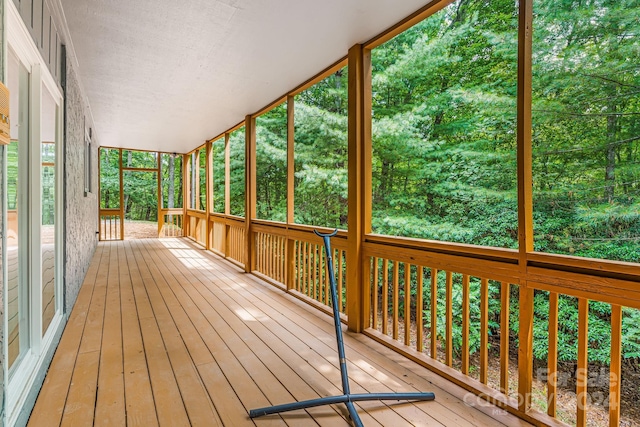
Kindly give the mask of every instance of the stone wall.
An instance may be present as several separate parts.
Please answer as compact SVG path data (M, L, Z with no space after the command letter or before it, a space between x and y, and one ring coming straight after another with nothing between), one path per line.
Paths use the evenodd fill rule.
M70 313L81 286L97 244L98 216L98 154L97 143L93 141L91 150L92 174L92 185L91 192L85 194L84 181L85 130L89 127L79 84L76 73L68 60L66 82L66 114L65 118L66 134L65 159L65 233L66 237L65 258L65 313Z

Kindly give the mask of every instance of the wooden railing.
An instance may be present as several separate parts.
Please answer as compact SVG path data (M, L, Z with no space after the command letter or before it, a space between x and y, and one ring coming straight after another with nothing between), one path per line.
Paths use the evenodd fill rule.
M527 254L526 266L522 266L522 255L516 251L367 234L362 245L364 334L376 340L458 384L474 395L480 395L490 402L531 422L549 425L588 425L591 373L588 361L589 301L609 304L611 311L610 364L607 368L608 391L600 411L608 411L611 425L619 425L621 416L622 342L622 319L625 307L640 308L640 272L636 265L541 254ZM212 213L187 211L188 236L241 267L250 262L251 272L321 310L329 311L330 305L325 253L321 239L314 235L312 227L259 220L252 221L249 236L244 218ZM579 308L577 320L577 362L573 373L559 362L559 306L569 300ZM347 298L347 231L341 231L332 241L334 268L343 320L350 316ZM535 319L533 299L543 298L548 307L545 323L548 357L534 365L531 360ZM252 256L247 258L246 249L252 250ZM565 381L568 374L574 379Z
M158 226L159 230L159 237L183 237L183 209L161 209L159 217L159 222Z
M255 232L256 270L275 281L284 285L286 282L286 264L285 260L286 250L286 236L271 234L263 232Z
M187 212L187 222L188 220L187 236L193 239L197 242L206 247L207 239L207 221L206 223L207 216L205 212L194 210L189 209Z
M122 240L121 227L121 221L122 221L120 209L100 209L100 232L99 236L101 241Z
M267 221L255 221L253 225L253 233L255 241L255 272L272 283L279 285L305 300L327 311L330 306L329 276L326 266L326 255L322 240L313 233L314 228L306 226L280 224ZM346 233L341 231L338 236L332 239L332 256L338 296L339 311L346 315Z
M514 278L491 275L487 272L489 265L482 267L481 263L456 264L453 256L448 263L434 258L431 262L417 262L416 257L408 253L404 256L382 245L370 245L367 267L370 286L367 297L371 302L371 306L366 333L384 344L408 354L410 348L431 368L449 376L464 377L465 386L472 385L477 392L517 407L517 382L510 378L510 363L514 360L517 368L517 350L511 346L516 338L510 336L511 295L518 294ZM498 375L494 376L489 375L490 365ZM494 307L489 311L490 299ZM470 315L472 308L475 316Z
M235 262L237 265L244 266L245 260L245 223L243 218L227 216L220 214L210 214L209 219L209 231L210 249L217 254Z
M624 307L638 308L640 295L638 283L640 272L636 265L567 258L566 263L556 255L532 254L525 273L518 266L518 254L514 251L421 242L410 239L370 236L364 244L366 292L371 305L364 333L505 409L533 422L550 425L573 424L580 426L597 425L587 421L590 409L609 413L609 425L620 425L622 367L621 363L622 319ZM590 373L588 360L589 336L589 301L610 304L610 364ZM531 361L533 324L542 321L549 338L535 338L538 345L548 346L548 358L535 366ZM559 346L577 346L577 364L569 371L567 366L558 367ZM559 343L558 325L576 321L577 342ZM559 302L576 304L579 311L577 319L559 319ZM608 391L599 402L591 403L599 394L591 389L595 378L608 383ZM533 298L548 305L548 317L534 319ZM559 388L563 389L562 414L559 408ZM608 371L603 381L601 369ZM529 406L533 394L537 401Z

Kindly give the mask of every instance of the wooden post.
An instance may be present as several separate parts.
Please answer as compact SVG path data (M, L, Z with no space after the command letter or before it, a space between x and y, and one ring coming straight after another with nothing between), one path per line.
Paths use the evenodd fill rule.
M355 332L362 332L369 314L370 302L367 297L370 285L364 281L362 246L365 234L370 231L370 209L367 202L370 198L371 162L366 160L370 157L371 144L370 135L371 118L370 87L371 81L370 52L358 44L348 50L348 71L349 75L348 94L348 210L347 298L348 329Z
M247 114L245 118L245 272L252 272L255 268L255 241L252 230L252 222L256 215L256 149L255 118Z
M224 191L225 209L225 216L227 217L231 214L230 205L230 134L228 131L225 135L225 151L224 155L225 163L225 187ZM225 224L225 230L224 253L225 257L229 256L232 245L231 244L231 228L229 224Z
M122 151L121 147L119 150L119 183L120 189L119 187L120 193L120 240L124 240L124 223L126 207L124 205L124 197L123 178L124 180L123 174Z
M183 178L183 236L186 237L190 235L190 221L187 215L188 205L189 207L190 201L191 192L190 185L190 171L189 173L190 155L185 153L183 156L182 168Z
M102 217L100 214L100 204L102 195L101 188L102 184L101 183L101 162L103 151L100 146L98 149L98 188L97 192L98 196L98 221L99 233L98 235L99 241L103 241L103 231L106 241L106 231L103 224Z
M206 179L206 201L205 205L206 215L206 249L210 250L212 246L212 240L213 228L210 223L210 215L213 210L213 175L212 171L213 161L212 156L213 148L212 150L213 143L210 141L206 141L206 169L205 173Z
M295 170L294 157L295 136L294 115L294 96L290 95L287 98L287 211L286 215L287 221L287 227L295 222L294 217L294 205L295 185L294 174ZM295 288L294 280L295 276L295 240L287 238L285 260L287 267L285 281L287 289L290 290Z
M533 251L532 155L531 132L531 93L532 71L532 0L521 0L519 9L518 54L517 145L518 210L518 218L519 266L521 277L526 277L528 254ZM533 290L527 287L527 282L524 280L519 283L519 337L518 360L518 402L519 410L524 413L530 409L531 405L532 377L533 373L532 355L533 337Z
M193 182L192 186L192 190L195 194L192 196L194 204L190 207L195 210L199 210L200 200L200 175L199 171L200 165L200 148L198 148L193 152L192 159L192 164L191 166L192 174L191 174ZM196 238L197 241L197 235Z
M158 233L158 237L161 237L161 235L164 223L164 215L162 215L163 202L162 185L162 173L161 162L162 156L160 152L156 152L157 164L157 200L157 204L158 212L157 210Z

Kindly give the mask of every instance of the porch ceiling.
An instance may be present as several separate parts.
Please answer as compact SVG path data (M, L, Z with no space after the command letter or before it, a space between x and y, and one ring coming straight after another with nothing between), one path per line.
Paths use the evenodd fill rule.
M265 1L261 0L111 0L60 0L71 39L66 41L73 62L77 60L79 74L91 109L99 145L185 153L243 120L245 115L253 113L346 55L349 46L366 41L426 4L427 0L326 0L322 1L302 0Z

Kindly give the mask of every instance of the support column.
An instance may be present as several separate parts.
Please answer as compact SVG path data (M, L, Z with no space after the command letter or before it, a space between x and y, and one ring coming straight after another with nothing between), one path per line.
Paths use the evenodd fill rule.
M164 224L164 216L162 213L163 204L162 183L162 154L159 152L156 153L157 161L157 213L158 233L158 237L161 237L162 231Z
M287 226L295 222L294 218L295 174L295 167L294 163L295 159L294 152L295 141L294 110L294 96L290 95L287 98L287 214ZM286 273L285 282L288 290L294 289L295 269L295 241L291 239L287 238L286 249Z
M124 224L126 209L124 205L124 182L123 184L124 176L123 171L122 152L122 148L118 149L119 155L119 177L120 205L120 240L124 240Z
M518 43L518 88L517 111L517 167L518 189L518 218L519 268L521 277L526 278L527 264L527 254L533 251L532 155L531 132L532 32L532 0L520 0ZM533 367L532 362L533 330L533 290L528 288L526 279L519 283L519 338L518 361L518 406L520 411L525 412L531 408L531 398Z
M187 215L187 210L190 204L191 192L191 184L189 168L190 162L190 154L184 154L183 157L182 167L183 179L183 237L186 237L190 235L190 221Z
M224 137L225 144L224 146L225 154L224 152L225 166L225 187L224 191L225 209L225 217L229 216L231 211L230 210L230 134L227 132ZM229 256L230 252L230 226L227 224L225 224L224 249L224 253L225 257Z
M245 119L245 272L252 272L255 268L255 240L253 237L252 222L256 215L256 148L255 119L248 114Z
M364 237L371 229L371 91L370 87L371 81L370 51L364 49L362 45L355 45L348 52L348 179L348 240L347 263L347 310L349 331L360 332L367 327L370 303L369 294L369 277L367 277L362 252Z
M210 224L210 214L213 209L213 183L212 164L213 166L212 157L212 141L206 141L206 169L205 173L206 185L206 201L205 205L206 215L206 241L205 246L207 250L210 250L212 246L212 238L213 230Z

